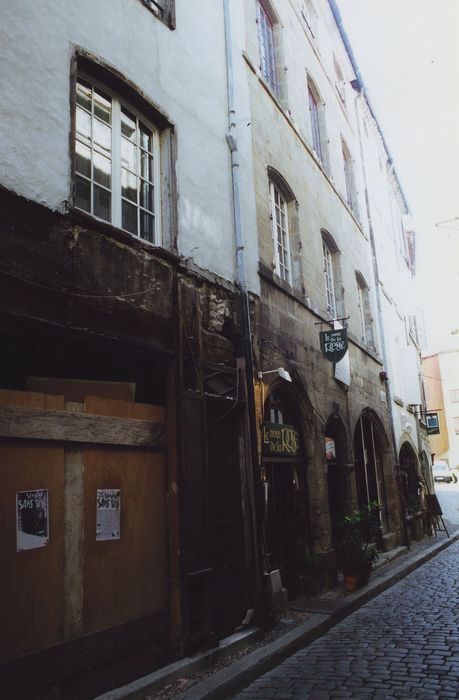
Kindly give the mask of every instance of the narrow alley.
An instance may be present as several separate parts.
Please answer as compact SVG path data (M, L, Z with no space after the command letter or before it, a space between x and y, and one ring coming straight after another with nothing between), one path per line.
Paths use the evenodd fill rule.
M292 656L273 670L261 677L236 697L240 700L286 700L290 699L321 700L340 698L348 700L373 698L379 700L395 698L406 700L434 698L438 700L459 697L459 613L457 605L457 591L459 542L455 544L341 622L324 636Z

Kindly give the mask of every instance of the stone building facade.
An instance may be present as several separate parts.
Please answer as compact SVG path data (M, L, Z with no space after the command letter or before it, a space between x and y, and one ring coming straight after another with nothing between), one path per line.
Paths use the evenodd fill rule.
M4 57L0 173L0 288L0 437L4 477L1 563L8 574L0 600L5 627L0 654L5 687L27 694L38 669L42 686L59 681L65 693L90 657L94 670L140 650L153 649L136 668L139 674L228 635L244 621L264 622L270 610L268 587L276 579L291 597L304 589L308 562L314 561L320 586L331 586L337 578L336 545L344 515L375 500L381 505L382 546L390 547L403 539L403 502L396 458L403 439L395 430L384 340L386 319L375 259L384 252L383 231L374 221L382 184L370 178L368 163L376 152L397 201L406 207L379 127L371 111L333 1L201 0L199 15L188 0L111 0L51 3L43 2L10 3L5 10L1 42ZM347 330L348 349L337 363L324 358L319 333ZM22 518L19 508L29 501L35 517ZM122 662L111 683L124 679ZM110 495L111 513L101 494Z

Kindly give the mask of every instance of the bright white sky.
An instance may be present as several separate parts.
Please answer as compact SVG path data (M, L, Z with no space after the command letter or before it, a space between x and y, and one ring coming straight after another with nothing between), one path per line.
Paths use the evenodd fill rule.
M399 178L412 213L417 234L417 276L419 292L419 307L424 310L429 353L459 346L459 333L451 336L451 331L459 328L459 56L458 46L459 26L459 0L337 0L345 28L373 107L392 155ZM436 223L457 217L456 220L437 228Z

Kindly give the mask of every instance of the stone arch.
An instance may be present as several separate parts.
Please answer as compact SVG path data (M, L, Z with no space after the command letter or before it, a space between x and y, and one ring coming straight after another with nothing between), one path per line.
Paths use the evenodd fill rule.
M355 481L357 504L359 508L365 507L369 501L376 501L382 506L381 515L381 522L384 532L397 522L397 495L394 491L393 466L393 457L388 436L381 420L374 410L366 408L360 414L354 427L353 436L354 463Z
M406 439L402 442L399 453L399 460L401 472L401 486L405 502L408 507L413 506L419 503L420 485L419 460L415 450L410 441Z
M284 379L275 378L262 386L263 422L263 446L261 458L261 470L264 539L266 548L266 558L269 570L279 569L284 587L288 590L290 598L298 593L300 584L300 577L307 552L311 551L311 527L309 489L307 467L315 451L314 439L315 431L311 407L296 373L292 371L292 383L287 383ZM266 424L284 425L293 426L299 433L299 453L291 457L283 455L275 456L266 445Z

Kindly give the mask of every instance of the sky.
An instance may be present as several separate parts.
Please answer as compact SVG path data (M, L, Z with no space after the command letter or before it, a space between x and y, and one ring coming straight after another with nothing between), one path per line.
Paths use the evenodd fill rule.
M337 0L345 28L377 118L394 161L396 170L411 211L417 236L417 295L425 320L427 339L426 354L459 347L459 52L457 46L459 30L459 0Z

